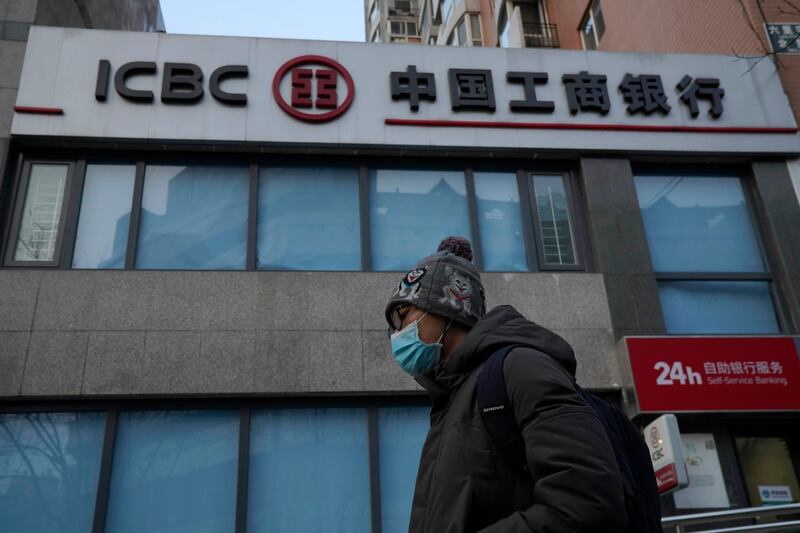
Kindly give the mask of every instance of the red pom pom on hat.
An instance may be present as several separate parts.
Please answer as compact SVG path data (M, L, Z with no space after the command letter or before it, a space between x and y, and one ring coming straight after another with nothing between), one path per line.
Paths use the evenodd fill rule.
M469 240L460 236L450 236L441 241L436 252L447 251L452 253L469 261L473 261L473 253L471 244Z

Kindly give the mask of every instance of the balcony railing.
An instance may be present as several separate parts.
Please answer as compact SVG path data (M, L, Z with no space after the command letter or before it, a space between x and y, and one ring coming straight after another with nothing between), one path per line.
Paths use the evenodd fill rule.
M560 48L557 29L557 25L544 23L523 23L523 33L526 47L551 48Z

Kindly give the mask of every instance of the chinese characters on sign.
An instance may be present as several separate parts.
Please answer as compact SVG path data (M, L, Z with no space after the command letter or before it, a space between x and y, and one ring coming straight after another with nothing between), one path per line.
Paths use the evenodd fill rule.
M779 410L800 409L800 396L797 392L800 382L800 337L630 337L625 340L640 412L655 412L739 410Z
M494 112L496 108L493 77L491 70L450 68L448 72L451 106L454 111L479 110ZM657 112L664 116L668 115L672 109L660 75L626 73L618 87L629 115L643 114L647 116ZM608 88L607 76L581 71L574 74L564 74L561 79L571 115L592 112L604 115L609 113L612 103ZM680 103L686 106L692 118L700 116L700 102L707 102L708 114L715 119L722 115L725 91L721 88L719 79L685 75L675 86ZM418 73L416 65L408 65L405 72L390 72L390 91L393 100L408 100L411 111L419 111L420 100L435 101L437 97L434 73ZM521 85L523 98L508 101L509 108L512 112L551 113L555 112L555 102L537 99L536 87L549 83L549 75L544 72L525 72L513 71L506 74L507 84Z
M800 23L782 23L780 24L766 24L767 32L769 36L773 53L800 53Z

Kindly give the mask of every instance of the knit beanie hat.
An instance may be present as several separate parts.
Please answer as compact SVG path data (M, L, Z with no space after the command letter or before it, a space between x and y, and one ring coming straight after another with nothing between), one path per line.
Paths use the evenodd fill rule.
M400 305L411 304L425 311L451 319L469 328L485 315L485 296L479 273L472 261L472 249L469 241L462 237L448 237L441 242L436 253L422 259L400 281L389 300L385 309L386 321L392 326L390 315L394 308Z

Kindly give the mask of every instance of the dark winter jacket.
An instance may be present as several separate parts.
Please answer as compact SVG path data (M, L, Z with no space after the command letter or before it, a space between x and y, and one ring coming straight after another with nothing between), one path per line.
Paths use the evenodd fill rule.
M479 321L452 355L428 374L417 379L432 396L431 426L423 448L413 501L410 528L411 533L485 532L564 533L571 532L613 533L625 530L625 507L620 473L611 447L598 417L581 399L574 386L576 360L568 343L556 334L527 320L510 306L499 306ZM476 406L476 385L480 367L499 347L517 345L506 358L504 368L507 392L524 439L529 472L515 470L491 443Z

